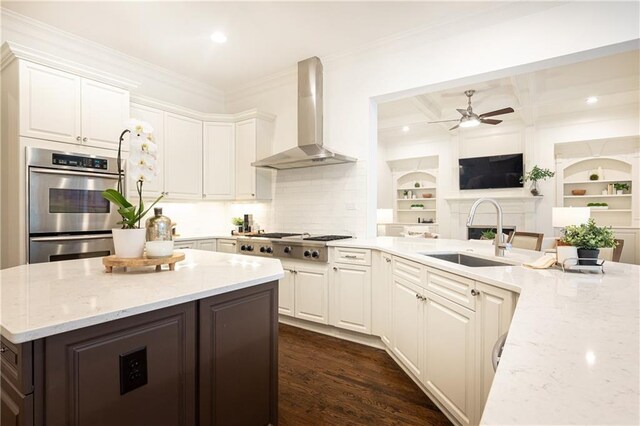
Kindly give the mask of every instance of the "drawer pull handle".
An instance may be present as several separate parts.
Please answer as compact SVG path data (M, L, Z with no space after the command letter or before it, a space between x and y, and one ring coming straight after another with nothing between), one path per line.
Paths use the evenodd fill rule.
M334 271L338 271L338 268L337 267L333 267L333 268Z
M392 262L391 261L391 259L389 258L385 258L385 261L388 263Z
M480 294L479 292L474 289L471 289L471 294L472 296L476 296Z
M355 255L345 255L344 257L348 259L356 259L359 258Z
M7 349L4 347L0 347L0 353L5 353Z

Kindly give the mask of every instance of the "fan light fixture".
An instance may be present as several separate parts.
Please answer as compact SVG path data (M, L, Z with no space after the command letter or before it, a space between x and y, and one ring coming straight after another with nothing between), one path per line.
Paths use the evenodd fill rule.
M477 118L473 117L462 117L460 121L459 126L463 128L470 128L478 126L480 122Z
M210 37L212 41L216 43L221 44L225 43L227 41L227 37L224 33L220 32L214 32Z
M409 126L403 126L402 131L405 133L409 132L410 128Z
M598 98L595 96L591 96L587 98L586 101L587 104L594 104L598 102Z

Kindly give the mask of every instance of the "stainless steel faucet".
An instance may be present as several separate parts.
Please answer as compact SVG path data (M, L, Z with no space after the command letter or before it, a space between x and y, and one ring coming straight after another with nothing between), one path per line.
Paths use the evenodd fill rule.
M507 243L503 242L502 234L503 236L502 219L503 214L501 208L499 204L496 200L489 198L480 198L472 205L467 222L467 227L471 226L477 209L480 204L487 202L493 205L496 209L497 217L496 234L494 242L495 250L495 256L504 257L504 251L512 246Z

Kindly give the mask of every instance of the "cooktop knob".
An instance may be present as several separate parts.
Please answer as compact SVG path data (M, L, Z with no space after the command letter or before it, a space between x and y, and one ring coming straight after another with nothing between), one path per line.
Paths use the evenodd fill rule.
M266 248L263 246L260 247L260 252L263 253L267 252L266 251Z
M273 251L272 247L267 247L266 250L267 253L271 254Z
M284 246L284 252L286 253L290 253L292 252L292 248L290 246L286 246L285 248Z
M303 254L305 258L306 257L307 258L311 256L311 252L309 250L305 250Z
M314 258L318 258L319 256L319 252L316 250L314 250L311 254L312 257Z
M246 251L253 251L254 249L254 247L250 245L248 245L246 249L248 250Z
M246 245L242 245L240 249L242 250L240 251L246 251L247 249Z

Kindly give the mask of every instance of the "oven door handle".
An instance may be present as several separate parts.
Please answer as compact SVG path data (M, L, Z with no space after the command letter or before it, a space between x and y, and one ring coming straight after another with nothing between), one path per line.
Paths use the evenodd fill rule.
M118 179L118 174L106 174L98 172L93 173L89 172L80 172L71 170L67 170L47 169L31 167L30 170L31 172L44 174L63 175L83 176L88 177L97 177L116 180Z
M88 235L66 236L62 236L40 237L35 237L29 238L33 242L45 242L66 241L81 240L104 239L111 239L113 238L111 234L97 234L95 235Z

